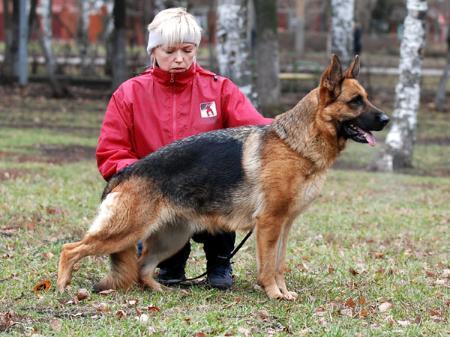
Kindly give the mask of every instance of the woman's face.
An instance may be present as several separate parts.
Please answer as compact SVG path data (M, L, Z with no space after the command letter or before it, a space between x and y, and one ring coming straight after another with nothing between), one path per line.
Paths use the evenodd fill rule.
M167 46L165 45L157 47L153 50L153 57L155 58L158 65L162 70L174 73L186 71L192 64L196 55L197 49L196 45L191 43L180 43L173 46Z

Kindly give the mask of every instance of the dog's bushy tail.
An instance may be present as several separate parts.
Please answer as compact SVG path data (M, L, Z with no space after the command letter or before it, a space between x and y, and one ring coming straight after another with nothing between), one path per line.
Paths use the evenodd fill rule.
M138 272L137 253L135 247L131 247L121 252L115 253L110 255L111 268L110 273L94 286L94 291L97 292L110 289L127 289L138 281Z

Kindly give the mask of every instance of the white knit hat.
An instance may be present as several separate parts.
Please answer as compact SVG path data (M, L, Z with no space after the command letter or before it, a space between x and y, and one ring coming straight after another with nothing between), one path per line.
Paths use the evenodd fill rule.
M183 8L169 8L158 13L148 27L149 35L147 48L147 52L150 54L155 47L162 45L168 45L170 46L179 43L194 43L197 47L200 43L201 37L201 28L196 21L194 17Z

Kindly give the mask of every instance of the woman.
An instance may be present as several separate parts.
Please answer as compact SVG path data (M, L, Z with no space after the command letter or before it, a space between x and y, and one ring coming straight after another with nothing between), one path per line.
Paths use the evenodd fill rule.
M236 126L263 124L268 124L272 121L261 116L246 98L230 80L205 70L196 63L196 54L201 38L201 29L192 15L182 8L171 8L160 12L148 27L149 35L147 50L151 57L152 67L143 73L125 82L115 91L108 105L101 130L96 153L98 167L103 177L107 180L118 171L175 140L203 132ZM201 233L194 236L194 240L203 242L207 261L207 281L211 286L221 289L228 289L232 284L232 271L230 263L226 258L234 247L235 233L222 233L213 236L207 233ZM190 252L189 241L185 247L172 257L160 264L159 282L168 285L185 279L184 268Z

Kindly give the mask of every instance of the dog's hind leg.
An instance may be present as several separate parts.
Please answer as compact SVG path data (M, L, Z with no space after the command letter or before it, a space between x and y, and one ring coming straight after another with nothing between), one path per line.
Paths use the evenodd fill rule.
M138 269L136 248L134 245L120 252L114 253L110 255L111 269L108 275L106 276L100 281L93 286L94 293L109 289L128 289L132 285L138 281Z
M154 279L154 272L159 263L170 257L179 251L186 243L193 234L192 230L189 225L183 222L172 224L167 224L163 225L156 231L149 236L145 242L143 253L141 259L139 260L140 270L140 279L143 284L156 291L162 291L162 285Z
M290 300L294 300L299 296L294 292L290 292L287 288L284 275L286 270L285 260L286 254L288 236L294 220L290 220L285 223L282 229L281 237L278 242L277 256L276 263L276 282L278 287L282 293L285 299Z
M257 258L258 274L257 280L259 285L263 287L269 298L275 299L284 297L277 284L276 279L276 268L277 250L278 242L280 238L281 226L277 225L278 219L270 215L263 215L258 218L256 225Z
M105 287L116 289L129 287L130 283L137 280L137 261L132 252L136 255L135 247L138 240L147 235L149 230L146 226L147 220L158 217L158 201L145 198L135 182L130 182L125 188L126 192L112 192L103 200L98 214L90 229L81 241L64 245L61 254L59 262L57 287L61 292L70 283L73 267L75 263L84 257L91 255L106 255L111 254L112 270L109 278L105 279L98 285L98 289Z

